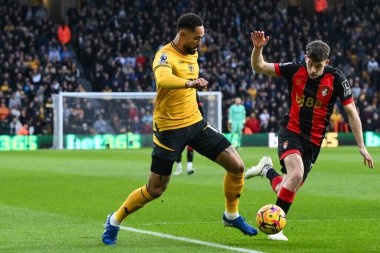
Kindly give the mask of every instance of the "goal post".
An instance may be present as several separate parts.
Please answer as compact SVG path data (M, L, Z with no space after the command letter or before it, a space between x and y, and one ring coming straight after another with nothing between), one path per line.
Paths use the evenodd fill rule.
M115 92L111 93L99 92L61 92L53 96L54 113L53 148L60 149L75 149L79 148L88 149L117 148L139 148L148 134L151 141L152 125L152 120L156 94L155 92ZM207 92L198 92L199 98L202 104L204 118L220 131L222 130L222 92Z

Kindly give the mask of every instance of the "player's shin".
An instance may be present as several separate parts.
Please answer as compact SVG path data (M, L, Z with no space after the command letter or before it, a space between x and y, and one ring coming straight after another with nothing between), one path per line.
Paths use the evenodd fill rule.
M236 174L228 172L225 174L224 181L224 190L226 205L226 210L225 214L228 219L234 219L238 217L239 216L238 209L239 198L243 188L244 184L244 175L245 174L241 173Z
M121 223L127 216L136 211L142 207L147 203L153 200L154 198L148 193L146 184L143 186L137 189L130 194L127 199L121 206L114 214L111 218L111 223L114 222L117 224L110 224L113 225L120 225Z

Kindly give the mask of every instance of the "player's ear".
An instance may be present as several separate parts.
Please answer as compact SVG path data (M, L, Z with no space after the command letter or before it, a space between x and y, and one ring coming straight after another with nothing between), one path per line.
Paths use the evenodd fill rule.
M179 34L181 38L185 38L186 34L185 30L181 30L180 29Z
M329 65L330 63L330 59L326 59L325 61L326 65Z

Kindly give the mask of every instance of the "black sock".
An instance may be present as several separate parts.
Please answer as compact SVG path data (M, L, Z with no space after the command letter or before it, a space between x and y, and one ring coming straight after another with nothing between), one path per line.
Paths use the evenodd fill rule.
M270 170L269 168L266 174L266 176L270 181L272 184L273 179L277 177L278 176L280 176L274 168L270 168Z
M192 150L188 150L187 153L187 161L189 162L193 162L194 155L194 151Z
M286 188L287 187L282 187L279 192L276 204L277 205L282 208L285 213L286 214L287 214L294 200L296 193L295 191L292 191Z
M285 201L279 198L277 198L276 205L282 208L285 213L286 214L287 214L289 210L292 203L288 202Z

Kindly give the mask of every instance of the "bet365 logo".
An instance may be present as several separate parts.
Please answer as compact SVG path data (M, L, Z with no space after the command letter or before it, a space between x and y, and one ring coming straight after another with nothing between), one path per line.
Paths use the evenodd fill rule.
M322 106L322 102L319 100L315 99L312 97L305 97L305 95L299 96L298 92L297 94L296 92L296 102L300 108L304 106L309 107L321 108Z

